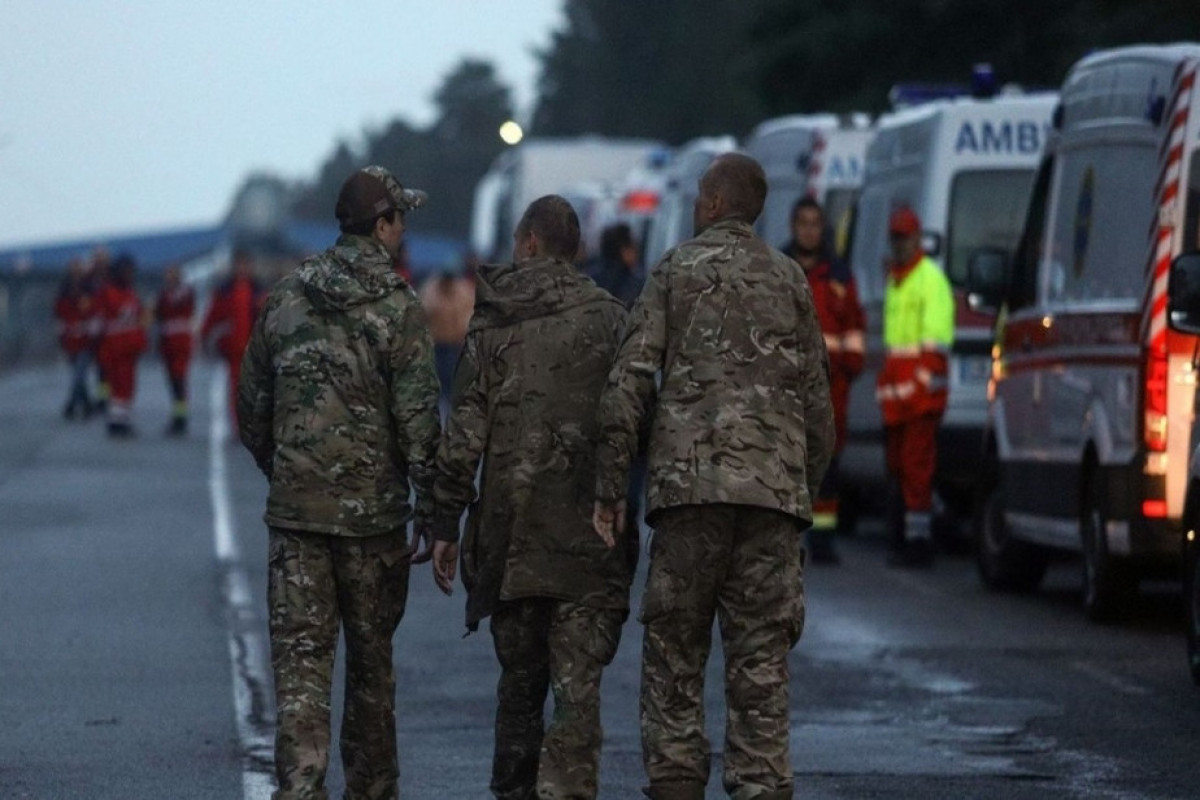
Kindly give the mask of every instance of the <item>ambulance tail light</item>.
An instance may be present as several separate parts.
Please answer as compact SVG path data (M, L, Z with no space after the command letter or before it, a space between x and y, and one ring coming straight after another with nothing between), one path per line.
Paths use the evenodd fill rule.
M1146 360L1144 418L1144 443L1149 452L1162 453L1167 451L1168 435L1167 399L1168 395L1168 361L1165 354L1150 354Z
M622 207L624 211L639 213L652 213L657 209L659 202L659 197L657 193L652 191L630 191L622 199Z
M1142 502L1142 515L1146 518L1154 518L1163 519L1167 517L1168 513L1168 508L1166 500L1158 499L1147 499Z

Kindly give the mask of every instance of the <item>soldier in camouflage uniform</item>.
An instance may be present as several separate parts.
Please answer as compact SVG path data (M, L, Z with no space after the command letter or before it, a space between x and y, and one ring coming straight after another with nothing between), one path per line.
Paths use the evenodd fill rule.
M479 498L469 508L461 561L467 596L466 624L473 630L488 616L500 667L491 791L501 800L559 800L596 797L601 740L599 690L602 669L613 659L628 606L628 593L638 541L632 538L624 548L608 548L592 532L596 409L626 318L624 307L571 265L579 244L579 222L570 205L562 197L546 196L530 204L516 230L513 263L486 267L479 272L475 310L454 383L452 410L438 455L435 576L443 591L450 592L458 559L459 516L476 497L474 482L479 461L483 461ZM548 688L554 693L555 712L547 730L542 716Z
M595 518L596 531L607 538L622 525L626 477L642 417L651 412L647 516L655 531L641 619L645 626L641 699L642 752L650 783L646 795L661 800L702 800L709 775L710 747L704 735L703 681L714 615L718 618L725 655L728 716L724 754L724 787L736 800L783 800L794 792L788 740L788 653L798 640L804 621L802 533L812 522L811 504L835 447L826 353L809 286L798 264L757 239L751 226L763 208L767 187L761 166L742 154L718 157L700 180L695 212L696 237L668 252L654 269L636 306L601 403ZM649 408L658 372L663 377L657 401Z
M346 179L335 208L343 232L332 249L309 259L273 289L254 327L242 368L237 407L241 439L271 482L265 519L269 527L269 620L278 716L275 750L278 800L328 797L324 785L330 746L330 689L340 624L346 640L346 697L340 744L346 780L345 798L356 800L398 797L392 637L405 609L410 563L429 559L430 551L413 556L421 539L430 537L432 488L439 428L431 338L415 293L392 271L392 259L403 238L406 212L424 203L424 193L404 189L383 167L367 167ZM407 542L410 484L417 494L413 546Z

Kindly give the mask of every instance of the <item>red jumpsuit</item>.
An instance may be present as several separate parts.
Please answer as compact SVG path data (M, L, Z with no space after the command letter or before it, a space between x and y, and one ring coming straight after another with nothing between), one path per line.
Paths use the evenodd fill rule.
M816 310L829 357L831 402L833 407L836 441L834 459L814 503L814 524L818 527L832 527L839 511L837 456L845 445L850 390L852 382L861 372L864 365L865 331L864 315L852 274L844 263L822 257L815 266L805 272L812 291Z
M147 348L147 337L143 322L143 305L134 288L108 283L101 289L98 300L103 325L99 355L110 389L109 410L109 428L128 429L131 406L135 392L137 359Z
M56 301L54 311L59 327L59 342L72 367L72 383L64 413L65 418L72 418L78 415L87 418L94 410L87 385L87 375L92 359L98 322L98 310L95 298L85 290L63 290Z
M211 335L217 335L217 348L229 365L230 409L235 414L238 382L242 357L249 340L254 321L265 297L258 284L250 278L234 277L217 288L202 328L202 338L206 339Z
M192 320L195 308L195 294L191 288L182 285L173 289L163 289L156 300L155 315L159 333L159 347L167 372L174 403L172 416L174 420L186 420L188 414L187 381L188 369L192 353Z

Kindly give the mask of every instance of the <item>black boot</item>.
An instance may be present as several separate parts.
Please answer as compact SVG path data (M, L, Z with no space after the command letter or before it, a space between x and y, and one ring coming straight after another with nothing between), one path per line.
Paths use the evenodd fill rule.
M840 559L834 544L834 530L830 528L810 528L807 533L807 544L810 562L815 564L836 565L840 563Z

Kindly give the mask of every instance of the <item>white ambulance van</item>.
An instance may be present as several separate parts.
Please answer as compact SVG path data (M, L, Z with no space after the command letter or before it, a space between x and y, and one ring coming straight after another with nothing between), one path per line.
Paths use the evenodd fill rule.
M511 249L511 233L528 204L543 195L570 191L577 202L589 207L602 201L608 185L620 180L635 166L644 163L662 149L662 143L646 140L584 136L574 137L528 139L501 154L476 186L472 215L471 242L473 250L484 260L504 259Z
M653 218L648 227L643 252L647 272L652 269L667 251L693 236L693 210L698 191L698 181L713 159L736 148L736 140L731 136L697 138L686 143L677 150L665 170L665 180Z
M763 240L775 247L782 247L790 237L790 216L793 204L809 190L810 170L819 134L835 130L840 122L834 114L809 114L778 117L760 123L746 139L743 146L744 152L758 161L764 169L768 185L768 194L765 206L756 227Z
M1194 88L1200 44L1114 49L1083 58L1066 75L1053 134L1035 184L1029 214L1006 294L1007 316L998 336L990 390L992 398L988 439L990 490L980 512L977 536L979 572L989 587L1028 590L1038 585L1054 551L1082 553L1084 609L1093 620L1112 618L1141 578L1178 569L1189 445L1193 433L1196 336L1167 328L1167 277L1174 257L1197 248L1199 218L1200 166L1196 158L1200 121L1200 97Z
M948 405L939 435L934 532L960 538L970 517L980 472L994 316L970 310L966 297L976 288L969 282L969 266L976 261L995 267L994 280L1003 281L1003 270L1020 236L1029 196L1057 99L1054 93L1021 94L1007 93L987 98L960 97L936 100L880 116L868 149L863 185L857 202L849 258L867 320L866 369L851 388L846 447L840 461L845 484L860 505L885 495L876 489L886 484L882 418L875 395L875 377L883 361L882 312L887 261L890 257L887 223L892 210L909 206L923 221L923 249L943 267L956 297L955 338L950 356Z
M818 131L814 138L805 195L815 198L823 207L826 219L834 236L834 248L839 257L846 257L854 208L863 183L867 150L875 134L869 118L861 113L841 120L838 128ZM800 197L793 197L786 198L793 204ZM790 230L784 233L784 242L790 237ZM773 243L778 247L783 241Z

